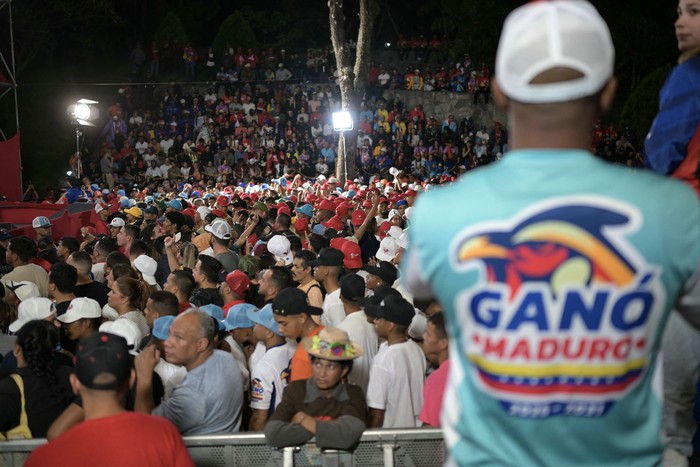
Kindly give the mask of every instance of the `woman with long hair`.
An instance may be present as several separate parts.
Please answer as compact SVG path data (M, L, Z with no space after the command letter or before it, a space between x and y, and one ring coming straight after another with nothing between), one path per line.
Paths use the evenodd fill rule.
M689 184L700 197L700 88L698 84L700 80L700 5L697 0L680 0L678 6L678 17L675 23L675 28L678 47L681 53L678 63L669 76L659 95L659 111L645 141L646 157L646 164L657 172L670 175Z
M118 319L127 319L132 321L138 326L142 336L147 336L150 332L143 310L150 294L147 284L143 281L127 276L122 276L114 282L108 295L108 305L118 312Z
M59 341L58 329L53 323L45 320L34 320L26 323L17 333L17 339L13 351L18 366L15 374L20 378L10 375L0 380L0 433L16 428L20 423L22 408L22 392L24 399L24 408L31 437L44 438L49 427L68 405L73 396L69 381L70 367L59 365L55 358L55 349ZM19 383L24 389L20 391Z

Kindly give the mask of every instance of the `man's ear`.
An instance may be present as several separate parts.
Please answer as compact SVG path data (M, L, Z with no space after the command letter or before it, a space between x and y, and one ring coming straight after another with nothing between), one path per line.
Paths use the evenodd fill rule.
M613 76L606 84L601 93L599 102L601 113L607 113L612 106L617 89L618 83L617 79Z
M79 395L80 393L81 384L78 379L76 375L72 372L69 376L69 380L72 390L75 395Z
M509 100L505 94L501 90L497 79L494 77L491 82L491 91L493 99L499 109L506 111L508 110L508 106Z

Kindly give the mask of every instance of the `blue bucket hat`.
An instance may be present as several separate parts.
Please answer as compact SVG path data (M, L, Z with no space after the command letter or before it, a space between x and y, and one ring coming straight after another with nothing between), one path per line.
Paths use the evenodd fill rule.
M153 336L163 341L167 339L169 336L170 327L176 318L173 316L167 315L169 316L163 316L158 318L154 321L152 333Z
M247 313L248 318L255 323L264 327L276 334L282 336L283 334L279 332L277 322L275 321L273 312L272 308L272 304L269 303L257 312L250 310Z
M222 308L216 305L212 304L208 304L200 307L200 309L208 314L214 318L215 318L218 324L218 330L220 331L225 329L224 320L224 312Z
M179 199L174 199L166 203L166 206L170 207L177 210L177 211L181 211L183 209L183 205Z
M312 206L308 204L305 204L295 209L298 214L300 213L305 215L309 217L313 217L314 210Z
M245 329L254 327L254 323L247 315L248 311L259 312L258 308L251 304L245 303L240 303L229 308L227 317L224 322L225 328L228 332L237 329Z

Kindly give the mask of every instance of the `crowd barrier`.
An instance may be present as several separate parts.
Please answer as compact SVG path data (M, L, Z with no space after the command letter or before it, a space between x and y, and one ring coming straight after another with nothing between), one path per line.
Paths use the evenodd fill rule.
M291 467L315 465L357 467L436 467L444 465L446 454L441 429L375 429L365 431L357 448L353 451L320 450L312 441L305 445L277 450L266 445L264 434L260 432L229 435L192 436L183 438L197 467ZM32 450L38 446L45 443L45 439L17 440L0 442L0 467L21 467Z

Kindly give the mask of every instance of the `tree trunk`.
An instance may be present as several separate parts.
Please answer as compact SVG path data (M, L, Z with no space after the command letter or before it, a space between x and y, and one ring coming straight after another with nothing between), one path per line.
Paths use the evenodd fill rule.
M329 0L329 16L332 42L335 54L339 78L339 84L341 95L342 110L351 112L355 128L359 119L358 113L359 101L362 97L366 86L366 77L369 66L371 45L371 35L375 18L379 10L376 0L360 0L360 20L355 61L354 65L351 64L351 52L345 36L345 17L343 13L343 0ZM356 150L356 140L357 128L341 136L338 147L338 156L336 162L336 175L341 184L345 185L346 180L355 178L358 174Z

